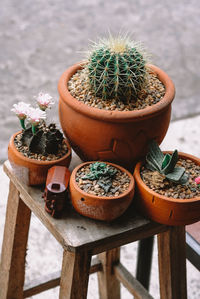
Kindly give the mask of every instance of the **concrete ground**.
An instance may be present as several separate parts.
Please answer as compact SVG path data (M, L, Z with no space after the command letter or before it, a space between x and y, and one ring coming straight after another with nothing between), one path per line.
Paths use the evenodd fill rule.
M42 275L59 270L61 268L62 254L62 249L54 238L37 219L33 214L32 217L30 231L30 236L28 244L28 251L26 269L27 270L26 283L33 279L38 278ZM175 148L181 151L187 152L200 157L200 143L199 138L200 116L197 116L192 118L171 122L171 124L165 140L162 145L162 149L174 150ZM200 273L191 263L187 261L187 275L188 297L190 299L200 299ZM8 179L0 167L0 188L1 192L0 207L0 248L2 243L5 215L7 194L8 190ZM131 273L135 273L136 260L137 254L137 242L130 244L122 247L122 262ZM159 297L158 267L157 260L157 247L155 242L153 258L150 293L152 294L153 298L158 299ZM89 284L88 299L94 299L98 298L98 294L97 277L95 273L90 276ZM56 288L32 297L35 299L41 299L45 298L52 299L58 298L59 288ZM122 299L131 299L132 297L125 288L122 287L121 291L122 295Z

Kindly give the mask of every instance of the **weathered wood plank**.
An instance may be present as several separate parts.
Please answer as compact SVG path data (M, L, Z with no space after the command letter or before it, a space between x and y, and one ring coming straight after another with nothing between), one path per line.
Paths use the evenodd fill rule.
M7 161L4 165L4 169L7 174L12 180L19 190L21 198L26 204L42 222L64 248L71 251L80 250L84 247L90 250L93 255L125 244L168 230L166 226L152 222L136 214L134 210L134 206L129 209L123 216L111 223L97 221L81 216L68 204L68 208L63 216L63 218L59 220L53 218L44 211L44 201L42 197L42 191L38 188L32 188L22 184L19 180L13 173L9 162Z
M2 249L0 271L0 298L4 299L8 298L17 299L23 298L23 289L25 273L25 265L26 247L27 243L30 220L31 212L29 209L19 197L19 193L14 185L15 184L10 183L9 195L8 197L6 217L3 242Z
M64 250L61 276L60 285L60 299L86 299L87 295L88 284L90 265L91 259L91 255L86 251L75 253L70 252Z
M181 226L171 227L169 231L158 235L158 245L159 267L160 291L161 299L187 299L186 272L186 261L185 228Z
M25 298L38 294L47 290L55 287L60 285L60 281L61 271L58 271L45 276L44 276L32 281L26 285L25 284L24 291L24 298ZM102 270L102 265L97 258L93 258L92 260L90 269L89 274L92 274Z
M116 277L129 291L134 297L136 299L153 299L153 298L138 280L132 276L130 272L120 263L118 265L114 266L114 272L116 276Z
M114 273L114 266L119 263L120 257L120 248L116 248L109 251L99 254L98 257L102 264L103 270L100 272L98 272L98 279L99 291L100 299L120 299L120 284L116 277Z

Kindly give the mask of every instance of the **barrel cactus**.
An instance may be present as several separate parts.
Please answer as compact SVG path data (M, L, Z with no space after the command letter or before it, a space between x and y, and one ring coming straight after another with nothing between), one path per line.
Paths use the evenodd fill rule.
M143 87L145 83L147 71L146 64L146 56L140 45L130 40L126 36L125 38L119 37L115 38L111 37L109 39L100 41L99 43L94 45L88 56L88 61L85 66L88 70L89 84L95 95L104 99L116 99L125 102L129 101L131 99L136 100L138 93Z

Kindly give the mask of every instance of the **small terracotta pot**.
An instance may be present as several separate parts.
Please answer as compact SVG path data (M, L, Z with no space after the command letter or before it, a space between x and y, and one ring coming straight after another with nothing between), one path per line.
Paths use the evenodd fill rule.
M14 142L15 136L21 132L21 131L18 132L12 135L8 146L8 158L17 176L19 176L23 181L25 183L32 186L33 185L37 185L44 184L46 180L47 174L49 168L55 165L65 166L68 167L70 163L71 159L71 148L67 140L65 138L65 143L67 144L68 152L61 158L57 160L49 161L40 161L32 159L30 159L26 157L16 149Z
M156 104L140 110L130 111L109 111L102 109L91 107L79 101L70 94L67 85L70 78L81 68L80 64L76 64L64 72L59 81L58 88L60 97L59 104L59 115L60 121L64 134L68 139L74 150L83 161L97 161L95 160L108 161L121 165L129 169L147 154L149 140L155 139L160 144L167 132L170 120L171 112L171 102L174 100L175 90L173 83L166 73L157 67L152 65L148 65L158 76L159 80L164 84L166 91L164 97Z
M119 166L111 163L105 162L106 164L111 165L123 172L126 172L130 179L130 183L129 187L125 192L118 196L112 197L108 197L104 196L100 197L95 195L88 194L79 188L75 180L77 171L85 165L92 163L93 162L87 162L81 164L74 169L71 175L70 180L70 195L72 203L76 211L81 214L87 217L95 219L107 221L111 221L122 215L126 210L129 206L133 198L135 186L134 179L130 172Z
M184 225L191 224L200 220L200 197L196 197L191 199L176 199L164 196L157 193L153 191L148 187L146 186L141 177L140 173L142 162L138 162L134 172L134 176L136 184L136 197L135 202L138 209L141 213L148 218L153 220L159 223L169 225ZM179 157L182 159L188 159L194 162L198 165L200 165L200 159L188 154L183 153L179 153Z

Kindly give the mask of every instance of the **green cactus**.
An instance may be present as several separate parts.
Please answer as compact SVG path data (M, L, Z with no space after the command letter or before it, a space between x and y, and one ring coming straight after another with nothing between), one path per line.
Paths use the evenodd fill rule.
M63 137L62 133L57 129L56 128L55 124L51 124L47 126L43 123L42 125L38 127L36 133L34 134L32 133L32 129L33 128L29 127L27 129L22 131L22 135L21 140L22 144L27 146L30 152L34 153L38 153L44 155L53 154L57 154L59 149L62 145Z
M147 69L146 68L146 58L141 48L138 44L131 41L127 38L111 38L111 39L100 41L100 43L94 46L88 57L88 61L86 67L89 73L89 83L96 96L100 97L103 99L112 99L112 98L126 102L132 99L136 100L138 92L142 89L146 80Z
M111 167L105 163L101 162L95 162L90 165L90 172L82 177L83 180L97 180L97 184L104 189L105 192L107 193L110 189L112 185L112 181L115 176L117 172L117 171L115 168Z
M176 167L176 164L178 160L178 152L179 151L175 150L172 155L168 154L164 155L160 149L157 143L153 140L152 140L149 146L149 151L146 157L146 166L149 170L156 171L157 171L162 174L169 180L176 183L181 184L186 184L188 180L188 176L185 173L185 168L181 167Z

